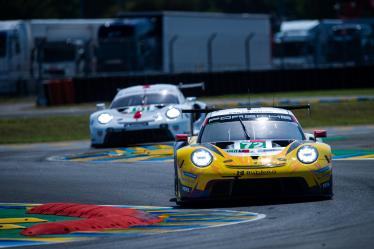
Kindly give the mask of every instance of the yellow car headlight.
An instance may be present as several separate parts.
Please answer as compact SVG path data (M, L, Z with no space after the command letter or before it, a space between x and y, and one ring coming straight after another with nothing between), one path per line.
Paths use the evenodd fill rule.
M317 149L312 146L307 145L300 147L297 153L297 157L299 161L305 164L310 164L316 161L318 157L318 153Z
M206 167L210 165L212 163L213 157L210 152L204 149L196 149L191 155L191 160L194 165L198 167Z

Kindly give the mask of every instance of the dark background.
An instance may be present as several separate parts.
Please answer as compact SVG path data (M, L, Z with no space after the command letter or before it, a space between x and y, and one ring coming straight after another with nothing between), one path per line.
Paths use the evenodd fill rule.
M374 17L374 0L188 0L104 0L67 0L63 1L59 0L0 0L0 20L13 19L59 18L94 18L115 17L119 12L138 11L151 11L168 10L214 12L241 13L245 12L252 13L264 13L271 14L276 20L283 19L312 19L343 18Z

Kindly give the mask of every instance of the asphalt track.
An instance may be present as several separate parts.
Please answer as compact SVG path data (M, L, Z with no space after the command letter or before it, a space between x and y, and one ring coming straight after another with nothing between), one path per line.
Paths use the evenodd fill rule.
M220 227L150 235L123 237L103 237L93 240L28 247L29 248L172 248L374 248L374 160L369 160L334 161L334 187L335 195L333 200L277 200L258 202L214 204L208 207L197 207L205 209L220 209L245 211L265 214L266 218L252 222ZM173 206L173 168L170 162L105 163L58 161L47 161L47 157L84 152L88 150L85 142L74 147L64 146L21 146L0 148L0 202L31 203L64 202L75 202L93 204L108 204L154 206ZM338 134L345 138L329 142L334 148L349 149L374 149L374 133L372 129L347 129Z

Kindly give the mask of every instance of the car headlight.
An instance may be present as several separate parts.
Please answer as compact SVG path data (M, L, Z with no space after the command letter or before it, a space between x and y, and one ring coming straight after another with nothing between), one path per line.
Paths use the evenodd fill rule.
M192 163L198 167L206 167L211 164L213 158L210 152L204 149L196 149L191 155L191 159Z
M181 114L180 110L176 108L174 108L174 107L166 111L166 116L170 119L174 119L180 116Z
M98 122L102 124L106 124L110 122L113 118L113 116L107 113L103 113L99 115L98 118Z
M318 157L318 151L314 147L307 145L305 146L303 146L298 150L297 155L298 160L303 163L308 164L312 163L316 161Z

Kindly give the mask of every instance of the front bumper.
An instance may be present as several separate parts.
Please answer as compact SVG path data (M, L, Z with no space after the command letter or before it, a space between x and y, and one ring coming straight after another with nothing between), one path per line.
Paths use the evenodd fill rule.
M106 135L104 140L104 144L115 146L119 146L135 144L140 143L159 142L163 142L170 141L174 140L174 137L167 125L159 128L146 129L142 130L129 130L119 129L107 128Z
M167 123L151 122L145 122L145 125L137 125L133 123L129 126L125 124L111 123L104 125L94 124L90 126L91 142L93 146L125 146L134 144L156 142L174 141L175 135L179 133L189 133L189 123L184 120L177 119ZM143 122L139 121L140 124Z
M301 177L282 177L278 178L268 178L246 179L225 179L213 180L208 183L204 191L190 188L181 184L179 189L182 201L204 200L253 199L267 198L288 197L326 196L331 196L329 188L332 181L330 180L319 186L309 187L305 179Z

